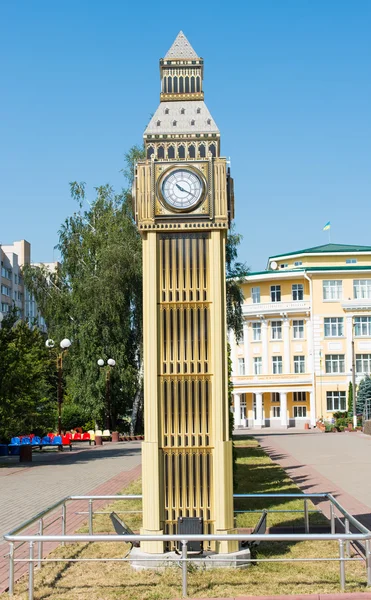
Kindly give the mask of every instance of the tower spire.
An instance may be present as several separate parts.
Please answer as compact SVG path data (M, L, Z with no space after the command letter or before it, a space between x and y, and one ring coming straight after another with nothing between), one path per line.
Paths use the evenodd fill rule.
M199 57L182 31L180 31L164 58L160 59L161 90L160 101L166 101L193 100L203 100L204 96L202 87L203 75L203 59Z
M165 56L165 59L173 58L178 59L190 59L199 58L197 54L186 37L182 31L180 31L172 45Z

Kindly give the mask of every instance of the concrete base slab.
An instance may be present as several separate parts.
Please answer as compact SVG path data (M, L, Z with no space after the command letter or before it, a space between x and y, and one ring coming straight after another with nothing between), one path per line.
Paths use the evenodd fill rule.
M209 551L204 552L201 554L189 554L187 562L192 564L193 567L201 569L228 568L245 568L251 565L251 554L249 549L242 549L236 552L224 554L219 554ZM173 551L160 554L152 554L141 551L140 548L133 548L130 553L130 564L135 570L150 569L164 569L173 566L180 566L181 562L181 555Z

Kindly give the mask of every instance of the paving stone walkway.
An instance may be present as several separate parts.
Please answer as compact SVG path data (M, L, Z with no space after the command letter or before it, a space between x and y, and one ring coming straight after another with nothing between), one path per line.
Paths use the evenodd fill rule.
M33 462L26 466L12 459L0 462L0 536L33 517L39 512L69 495L114 495L140 476L141 467L141 442L116 443L107 444L101 447L82 448L66 453L47 453L34 456ZM87 510L87 502L77 501L67 505L67 533L74 533L87 519L87 515L75 514ZM0 594L8 587L9 562L8 558L9 544L0 542ZM61 520L59 518L45 530L45 534L57 534L61 532ZM16 579L26 572L27 564L17 563L15 570ZM60 508L57 513L51 513L45 520L45 527L61 514ZM19 558L25 558L28 551L26 544L16 553ZM44 544L43 555L45 556L58 544ZM107 503L104 501L97 501L93 504L95 510ZM24 531L30 534L37 532L37 525Z
M367 436L361 433L322 433L315 430L307 433L295 431L269 433L264 431L252 434L259 442L272 459L283 467L293 481L306 493L330 492L350 514L371 530L371 479L369 475L371 471L371 436ZM329 518L329 502L315 502Z

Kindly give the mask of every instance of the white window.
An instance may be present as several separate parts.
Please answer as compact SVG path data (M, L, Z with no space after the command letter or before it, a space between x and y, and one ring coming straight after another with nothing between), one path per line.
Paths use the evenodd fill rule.
M346 391L335 391L331 392L327 391L327 411L331 412L334 411L340 411L338 410L345 411L346 409Z
M293 301L300 301L304 299L304 288L303 284L292 284L292 297Z
M272 321L271 324L271 339L274 340L281 340L282 338L282 321Z
M302 265L302 261L296 261L294 264L295 267L300 266Z
M280 406L273 406L271 410L272 410L272 418L280 418Z
M261 339L261 323L259 322L254 322L256 323L252 323L253 339L253 341L260 341Z
M254 375L260 375L262 372L262 358L260 357L254 357L253 363Z
M294 418L305 418L307 414L307 411L306 406L294 406L293 409Z
M323 280L323 300L340 300L342 297L342 280Z
M10 312L9 311L10 308L9 305L5 303L1 303L1 312L4 313Z
M362 317L355 317L354 320L355 336L360 337L371 337L371 317L367 317L366 316Z
M305 403L306 401L306 392L304 391L293 392L293 401L296 402L300 402Z
M343 317L329 317L324 319L324 337L343 337L344 333L343 324Z
M288 263L283 263L285 264L280 264L280 268L283 269L288 267Z
M304 337L304 320L293 320L293 338L296 339L303 339Z
M280 302L281 300L281 286L279 285L273 285L270 287L271 297L271 301L274 302Z
M253 303L260 303L260 287L252 287L251 291L251 295Z
M303 356L294 356L294 373L305 373L305 357Z
M348 264L353 264L357 263L357 259L346 259L345 263Z
M276 356L272 357L272 370L273 374L282 374L282 356Z
M275 402L279 403L280 401L280 393L278 392L272 392L271 397L271 402Z
M370 299L371 297L371 279L366 279L362 280L354 280L353 284L354 298L357 299L364 299L362 298Z
M3 295L10 296L10 291L8 287L4 285L1 285L1 292Z
M238 375L245 375L245 359L243 358L238 358Z
M366 374L370 374L371 372L371 354L357 354L356 357L356 373Z
M331 354L325 356L325 367L326 373L345 373L345 355L341 354Z

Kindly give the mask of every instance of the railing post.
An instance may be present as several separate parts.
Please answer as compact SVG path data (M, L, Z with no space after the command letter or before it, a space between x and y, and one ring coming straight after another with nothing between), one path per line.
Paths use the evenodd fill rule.
M187 540L182 540L182 595L183 599L188 597L187 588Z
M14 543L10 541L9 548L9 597L13 596L14 590Z
M345 533L348 534L350 533L349 519L345 517L344 523L345 529ZM348 559L350 556L350 543L348 539L346 542L346 555Z
M66 534L66 503L64 502L62 506L62 518L61 516L62 522L62 535L65 536ZM62 546L64 546L66 542L62 542Z
M309 519L308 504L308 500L306 499L304 499L304 518L305 528L305 532L307 535L310 531Z
M29 591L28 596L29 600L34 600L34 573L33 552L33 548L34 542L30 540L29 545L29 582L28 586L29 588L28 593Z
M89 499L89 534L92 535L93 533L93 500L91 499Z
M365 543L366 562L367 578L367 586L370 587L371 585L371 542L368 538Z
M38 568L41 568L42 560L43 548L43 544L40 540L38 543ZM39 521L39 530L38 532L41 537L43 534L43 521L42 517Z
M330 502L330 510L331 528L331 534L335 534L335 528L336 530L335 523L335 510L333 505L331 501Z
M345 575L345 562L344 557L345 559L344 552L344 542L343 540L339 540L339 553L340 561L339 559L340 565L340 588L342 592L345 591L345 582L346 584Z

